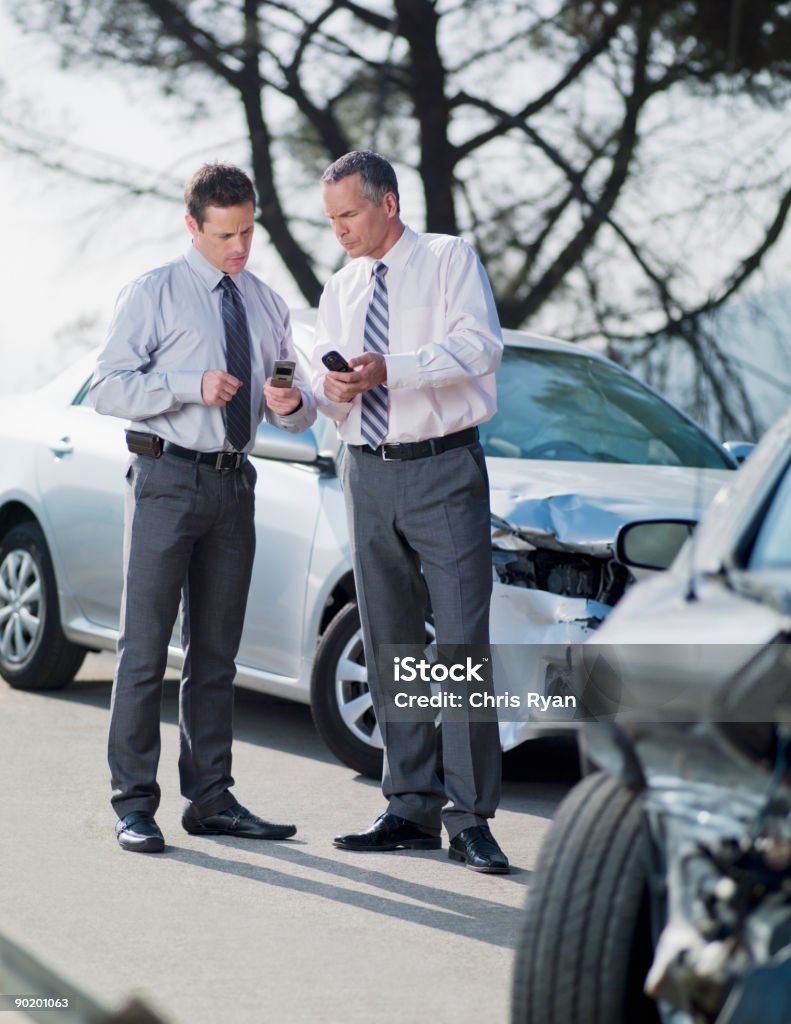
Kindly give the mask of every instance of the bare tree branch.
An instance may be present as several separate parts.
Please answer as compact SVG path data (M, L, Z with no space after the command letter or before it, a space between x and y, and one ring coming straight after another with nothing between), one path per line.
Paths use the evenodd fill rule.
M587 48L569 67L552 88L548 90L536 99L527 104L515 116L518 121L527 121L549 106L558 95L571 84L576 82L588 66L607 48L619 29L624 23L634 7L634 0L621 0L616 10L607 21L599 34ZM513 125L511 117L505 114L495 125L457 147L456 153L458 161L491 140L510 130ZM459 107L468 99L462 92L451 101L452 107Z
M164 30L185 45L195 62L204 65L234 87L239 88L238 73L226 65L219 57L225 52L217 40L207 31L193 24L176 4L170 0L140 0L161 23Z
M329 260L318 232L318 188L307 192L306 177L350 148L377 140L412 171L423 192L428 230L472 234L491 275L503 323L514 326L539 316L566 319L575 336L609 338L626 361L682 344L696 362L700 401L744 403L733 366L717 345L715 314L742 293L788 236L788 142L780 111L791 90L791 10L766 0L741 5L738 24L724 16L719 0L550 0L538 6L506 0L396 0L374 5L352 0L127 0L6 0L21 26L58 46L66 66L141 68L171 102L207 118L216 116L215 96L234 101L244 118L262 225L307 301L316 302ZM168 185L154 174L65 145L57 130L38 136L8 114L0 116L0 146L87 182L168 199ZM705 114L706 126L718 117L729 148L708 146L691 125ZM775 138L758 137L750 122L769 116ZM732 226L738 215L742 255L736 255ZM682 166L684 187L664 189L662 179L675 182ZM736 413L750 426L747 409Z

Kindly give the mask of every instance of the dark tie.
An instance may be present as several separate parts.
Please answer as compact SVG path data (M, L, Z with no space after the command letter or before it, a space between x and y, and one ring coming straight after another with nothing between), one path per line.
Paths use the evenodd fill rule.
M389 353L389 335L388 298L385 278L388 268L383 262L376 262L373 269L375 277L373 293L367 309L364 330L364 350L384 354ZM381 384L361 394L361 434L371 448L377 448L382 442L387 433L389 403L387 385Z
M222 289L221 312L225 332L227 372L241 381L242 385L234 396L225 406L226 435L229 442L236 451L242 451L250 440L251 416L251 370L250 339L246 313L241 295L230 277L226 274L219 283Z

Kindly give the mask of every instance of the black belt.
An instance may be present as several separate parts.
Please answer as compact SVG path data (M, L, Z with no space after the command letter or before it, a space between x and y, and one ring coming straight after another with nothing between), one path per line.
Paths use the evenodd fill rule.
M374 449L367 445L349 445L355 449L379 457L386 461L401 461L419 459L442 453L449 450L471 445L478 441L478 427L473 427L444 436L416 442L396 443L383 444Z
M188 449L166 440L162 444L162 452L189 460L200 464L209 465L218 470L239 469L247 459L246 453L224 452L201 452Z

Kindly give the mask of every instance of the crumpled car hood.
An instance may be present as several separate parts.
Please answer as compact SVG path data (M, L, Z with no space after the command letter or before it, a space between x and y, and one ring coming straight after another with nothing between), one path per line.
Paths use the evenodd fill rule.
M699 519L719 488L732 477L732 471L655 466L487 458L490 479L492 512L503 519L526 540L549 546L556 542L568 550L577 550L604 556L609 553L618 528L627 521L658 518L676 518Z

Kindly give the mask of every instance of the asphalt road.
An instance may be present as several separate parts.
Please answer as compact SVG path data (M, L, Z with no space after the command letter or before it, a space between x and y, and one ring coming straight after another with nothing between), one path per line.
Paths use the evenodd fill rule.
M254 1022L362 1022L399 1020L486 1024L507 1021L512 963L524 902L540 841L569 782L535 781L529 759L522 778L508 780L493 830L515 867L512 876L482 876L447 860L447 850L353 855L332 848L334 833L367 827L383 808L379 788L336 763L315 733L307 708L238 690L234 755L235 792L240 801L270 820L297 822L296 839L276 844L190 836L181 829L177 770L176 686L168 683L163 707L162 804L157 818L168 843L164 854L146 856L122 852L115 841L104 750L113 659L90 655L76 683L57 694L24 694L0 684L0 931L112 1010L133 994L143 999L170 1024L246 1024ZM15 1013L0 1013L0 1024L9 1024ZM46 1018L57 1024L60 1013L53 1009Z

